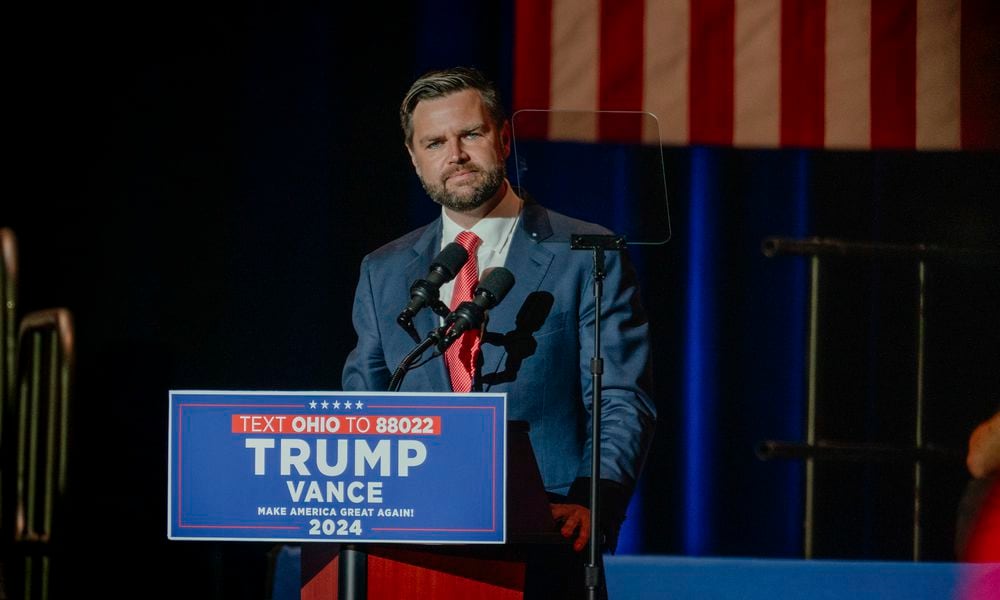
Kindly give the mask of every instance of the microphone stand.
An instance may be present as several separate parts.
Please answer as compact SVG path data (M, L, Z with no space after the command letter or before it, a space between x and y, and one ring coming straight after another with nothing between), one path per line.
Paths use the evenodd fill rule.
M418 345L405 356L393 373L387 391L397 392L402 383L402 379L416 360L429 348L438 344L442 340L448 324L433 329L424 340L420 341L411 321L405 323L401 320L396 321L407 331ZM439 300L435 300L430 306L438 316L447 319L450 313L449 307Z
M584 569L584 576L588 600L597 600L601 582L601 573L602 565L600 558L601 533L599 515L600 506L599 499L600 461L601 391L603 368L603 360L601 356L601 305L605 273L605 250L622 250L626 246L624 236L602 235L572 235L570 245L573 250L593 250L595 312L594 355L590 362L592 381L592 419L591 423L592 453L590 491L590 529L591 533L588 550L588 561Z
M365 600L367 596L367 554L358 544L348 543L342 545L338 561L338 600ZM405 356L392 375L387 392L396 392L401 385L404 376L415 361L429 348L438 344L443 338L447 324L433 329L424 340L419 342L417 346ZM439 300L430 306L436 314L445 317L449 314L447 306ZM409 334L419 340L411 321L397 320L400 325Z
M402 383L403 378L415 360L421 356L426 350L434 346L438 345L443 338L447 324L445 326L434 328L425 339L406 355L394 372L391 378L387 392L397 392Z

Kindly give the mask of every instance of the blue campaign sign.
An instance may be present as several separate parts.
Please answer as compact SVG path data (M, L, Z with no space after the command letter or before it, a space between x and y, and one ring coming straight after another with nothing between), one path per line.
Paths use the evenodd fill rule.
M339 392L171 391L169 404L168 537L175 540L222 540L360 542L501 543L505 542L506 436L506 395L493 393L458 394Z

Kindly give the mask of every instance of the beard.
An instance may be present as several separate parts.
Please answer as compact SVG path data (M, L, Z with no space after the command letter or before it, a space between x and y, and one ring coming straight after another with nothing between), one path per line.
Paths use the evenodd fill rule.
M506 175L504 163L498 163L495 168L486 170L481 169L471 164L464 165L461 170L470 170L482 176L477 184L470 186L464 186L457 192L449 191L446 187L446 181L450 174L443 176L440 182L429 182L423 176L419 177L424 190L433 201L449 209L459 212L465 212L478 208L486 203L495 196L502 186Z

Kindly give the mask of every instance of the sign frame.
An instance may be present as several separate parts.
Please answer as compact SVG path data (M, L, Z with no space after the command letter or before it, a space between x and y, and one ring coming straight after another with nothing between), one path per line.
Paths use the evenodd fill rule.
M507 542L507 397L505 393L450 393L217 390L169 390L167 537L172 540L374 543L499 544Z

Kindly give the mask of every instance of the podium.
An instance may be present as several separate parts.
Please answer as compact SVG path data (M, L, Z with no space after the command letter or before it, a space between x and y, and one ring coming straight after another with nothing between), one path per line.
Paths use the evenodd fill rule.
M363 558L359 567L370 600L418 598L467 598L509 600L549 596L548 567L572 553L568 543L560 534L551 514L548 501L528 434L528 423L509 420L507 429L508 483L506 494L508 510L506 544L447 545L413 544L357 544ZM342 544L308 543L302 545L302 600L333 600L339 598Z

